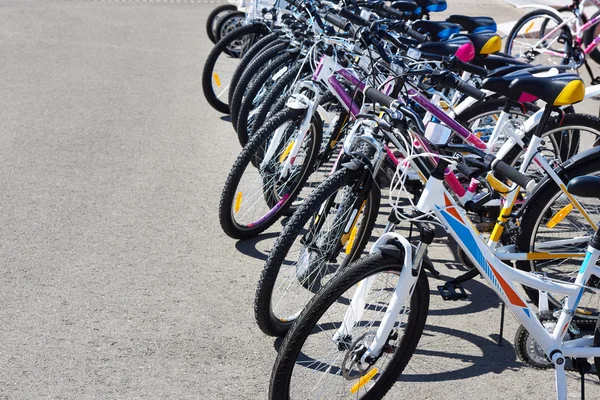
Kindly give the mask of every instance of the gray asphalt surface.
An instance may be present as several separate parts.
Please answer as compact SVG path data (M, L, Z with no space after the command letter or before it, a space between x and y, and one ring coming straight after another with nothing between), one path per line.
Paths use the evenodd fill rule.
M277 342L265 336L256 328L252 308L254 292L267 251L281 225L255 240L239 244L222 234L217 219L218 201L224 180L240 149L230 124L205 103L200 82L203 63L212 46L204 34L205 18L216 4L202 1L134 1L0 0L0 381L0 399L175 398L238 399L265 399ZM528 369L517 361L511 342L517 326L509 315L502 348L495 345L499 323L499 302L480 279L467 284L473 300L446 304L434 293L425 337L404 376L389 394L390 399L465 399L553 398L553 372ZM450 3L449 13L490 15L502 22L516 19L522 13L498 0L462 0ZM450 276L460 273L442 239L430 252L441 272ZM596 377L589 376L588 399L600 398ZM590 101L581 108L597 114L598 106ZM576 375L570 374L571 389L577 389Z

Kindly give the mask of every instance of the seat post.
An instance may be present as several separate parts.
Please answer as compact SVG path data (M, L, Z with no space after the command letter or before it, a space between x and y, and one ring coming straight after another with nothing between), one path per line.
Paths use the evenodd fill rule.
M551 114L554 109L553 105L548 103L545 107L543 113L536 130L535 135L536 136L541 138L544 131L545 126L549 119Z

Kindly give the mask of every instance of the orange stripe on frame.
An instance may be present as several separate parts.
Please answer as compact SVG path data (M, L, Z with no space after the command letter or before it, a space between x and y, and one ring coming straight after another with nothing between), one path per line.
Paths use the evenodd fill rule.
M508 284L497 272L489 262L487 263L506 294L511 304L521 307L527 307L527 305L523 302L519 296Z
M454 206L452 206L452 204L445 193L444 192L444 196L446 207L447 207L446 210L448 212L453 216L459 221L464 224L464 222L463 220L458 213Z

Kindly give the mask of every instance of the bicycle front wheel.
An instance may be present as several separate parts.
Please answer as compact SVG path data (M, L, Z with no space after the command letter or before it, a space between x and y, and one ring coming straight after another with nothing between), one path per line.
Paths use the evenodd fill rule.
M215 109L223 113L229 113L229 106L226 102L228 98L228 93L231 88L231 80L243 56L253 45L257 41L268 32L268 27L260 23L253 23L255 24L246 25L239 27L220 40L211 51L205 62L202 74L202 86L204 95L208 103Z
M320 148L322 134L320 122L313 121L305 135L297 129L306 110L286 109L273 117L268 124L261 128L240 153L227 179L222 194L219 209L219 219L224 232L230 237L240 239L253 237L270 227L293 202L312 170L312 166ZM298 152L290 163L290 168L287 173L281 173L292 149L298 140L302 140Z
M402 373L417 347L425 325L429 304L429 283L423 271L419 276L412 295L396 318L393 327L380 354L370 359L367 365L355 362L373 340L393 295L402 269L398 259L381 254L371 254L352 264L329 282L326 286L308 305L282 344L272 372L269 395L269 399L311 399L315 398L336 399L350 398L380 399L387 393ZM356 301L350 306L352 298L361 285L365 285L359 298L365 302Z
M308 196L286 225L269 255L258 284L255 300L255 315L257 323L263 332L272 336L283 336L309 301L325 282L355 259L359 257L368 241L379 210L380 193L375 184L366 199L360 198L352 189L362 171L354 171L343 169L333 174Z

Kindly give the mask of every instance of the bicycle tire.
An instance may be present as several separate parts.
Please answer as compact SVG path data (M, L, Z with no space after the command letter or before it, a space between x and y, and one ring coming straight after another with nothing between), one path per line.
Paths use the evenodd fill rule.
M217 25L215 32L215 40L219 41L229 33L236 29L237 27L241 26L245 17L245 13L240 11L233 11L222 18ZM231 24L233 19L237 19L241 21L238 26L230 27L228 31L224 30L227 24Z
M271 209L255 221L244 226L236 222L232 214L236 199L236 190L245 171L249 168L253 168L251 160L256 157L262 145L266 144L276 129L287 123L295 124L300 119L306 110L290 109L285 109L272 118L252 139L244 148L236 160L228 176L222 192L219 207L219 221L224 232L229 236L236 239L245 239L256 236L271 226L293 202L311 172L311 165L318 153L322 132L311 129L310 138L311 144L304 162L291 189L286 193L288 198L282 198L282 203Z
M284 320L273 311L272 302L276 283L280 274L280 270L291 248L300 234L302 229L319 210L322 205L336 193L352 185L359 178L362 171L354 171L344 168L334 173L318 186L306 199L290 219L277 239L271 251L261 274L256 290L254 308L256 322L262 332L270 336L282 336L286 334L294 321L291 317ZM352 261L360 256L367 244L377 217L381 195L376 185L373 185L366 202L360 225L350 253L339 266L337 270L342 270Z
M228 35L220 40L213 48L209 54L205 62L202 74L202 86L204 95L208 103L216 110L222 113L229 113L229 105L219 99L213 89L212 84L214 69L216 62L222 53L228 54L227 48L231 43L248 35L264 35L269 31L267 26L261 23L255 23L243 26L233 31Z
M290 87L301 68L300 64L296 64L285 73L268 92L261 103L255 118L250 126L238 126L238 137L247 140L264 122L268 115L273 115L274 113L270 110L275 110L274 106L276 101L290 91L285 89ZM279 108L282 109L283 105Z
M541 17L545 16L554 20L558 23L563 22L553 13L544 9L539 9L530 12L521 17L515 24L508 35L505 46L505 53L517 58L512 53L515 37L522 27L524 27L526 23L536 17ZM573 48L572 46L573 40L571 32L568 27L564 26L561 30L565 38L566 57L563 59L562 64L567 64L573 54ZM531 60L528 62L532 62L535 60Z
M216 44L217 42L214 31L216 27L215 23L218 16L223 13L237 10L236 6L232 4L225 4L218 6L214 9L210 13L207 18L206 27L206 31L207 35L212 42Z
M281 71L287 71L296 61L296 55L286 52L276 58L258 73L243 93L243 97L237 110L237 126L236 130L240 144L246 143L248 137L240 134L240 127L243 132L247 132L248 122L253 123L249 119L252 110L258 107L270 89L281 76Z
M545 179L536 189L527 201L520 223L520 231L516 240L516 251L530 253L535 251L536 240L543 222L547 222L556 214L550 211L562 193L558 185L552 179ZM567 182L575 177L589 174L600 175L600 150L596 148L569 160L555 171L563 182ZM516 268L525 271L548 272L550 267L544 267L534 260L516 261ZM538 291L525 287L526 294L534 304L538 305L539 301ZM578 318L590 318L595 319L599 317L597 313L588 314L576 311ZM560 301L550 296L549 308L558 307ZM578 258L575 266L573 273L579 269L580 260ZM558 270L555 267L551 274L557 274ZM548 228L553 230L556 225ZM581 245L587 247L586 243Z
M264 50L269 47L279 42L277 33L270 33L262 38L253 45L240 60L240 63L236 69L231 79L230 87L233 89L228 92L228 104L230 104L236 87L239 79L247 67L254 59L258 55Z
M276 59L279 61L280 55L284 56L290 53L281 54L290 44L286 42L281 42L267 49L256 57L253 60L244 71L241 75L237 84L234 89L234 93L230 104L230 113L233 127L237 130L238 112L246 91L251 84L251 83L260 73L264 69L269 67L272 62Z
M327 328L327 324L319 325L320 317L333 314L330 310L339 304L335 302L350 289L369 277L388 271L392 274L398 274L402 271L401 260L382 254L371 254L355 262L331 280L318 295L313 298L282 343L270 378L269 399L286 400L290 398L290 388L295 367L300 368L297 360L311 332L319 330L319 335L313 337L322 337L320 329ZM360 399L381 399L394 384L410 360L421 338L425 324L429 307L429 284L425 273L421 272L417 280L410 302L410 311L402 337L396 346L390 361L384 372L376 375L370 383L376 382ZM329 365L335 363L328 360L323 368L310 368L311 364L307 364L307 369L314 369L328 374L339 373L341 368ZM335 398L340 398L339 393L346 393L348 397L359 398L360 393L354 394L343 388L336 392ZM314 382L318 384L322 380L317 378L311 379L307 378L303 384L308 386ZM332 394L324 394L324 398L334 398ZM360 329L360 322L352 329ZM386 360L382 356L377 362ZM341 302L348 303L345 297ZM344 350L338 347L338 352ZM356 380L347 384L352 385Z

